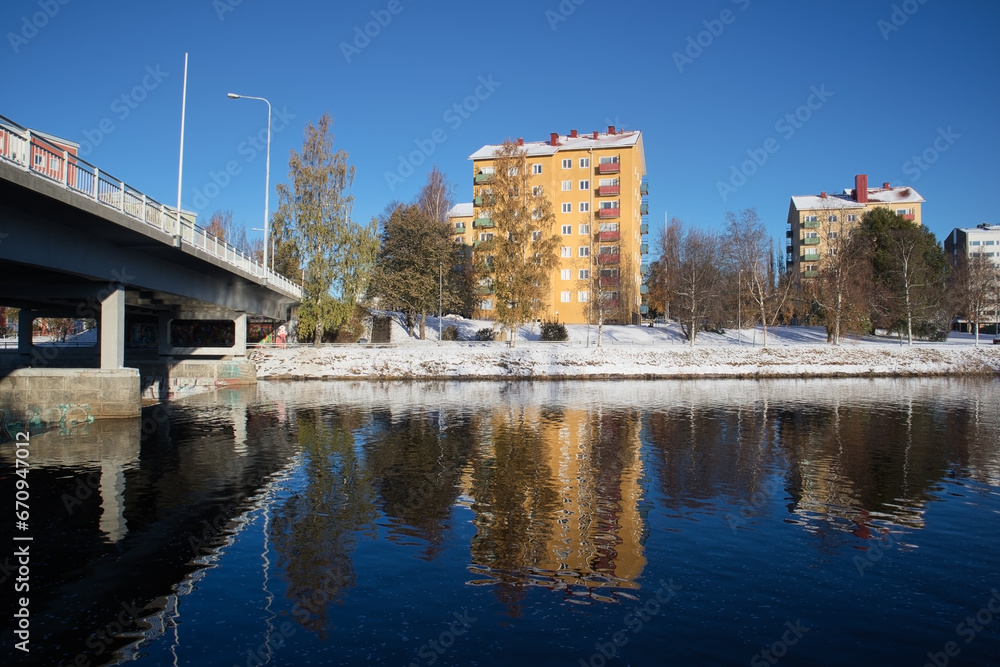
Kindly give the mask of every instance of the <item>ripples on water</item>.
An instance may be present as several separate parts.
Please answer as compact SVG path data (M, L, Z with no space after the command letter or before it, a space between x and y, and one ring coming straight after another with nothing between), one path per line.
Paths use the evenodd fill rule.
M132 658L144 664L222 665L375 664L600 664L613 651L623 664L771 664L761 650L785 664L922 664L954 640L965 664L989 664L1000 652L1000 622L984 625L968 643L955 626L988 604L1000 578L996 559L1000 545L1000 382L976 380L774 381L399 384L331 383L262 384L256 390L197 397L131 423L105 423L32 438L33 517L39 530L33 553L33 644L51 665L83 654L93 665ZM139 623L111 626L124 608L141 610ZM11 487L10 447L0 462L0 484Z

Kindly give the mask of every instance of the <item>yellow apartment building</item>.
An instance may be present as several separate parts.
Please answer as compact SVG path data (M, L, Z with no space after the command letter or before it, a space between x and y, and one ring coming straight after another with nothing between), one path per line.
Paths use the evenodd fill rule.
M526 153L533 188L540 188L552 204L555 219L553 232L561 237L558 264L551 275L544 319L575 324L597 322L600 316L605 322L638 323L642 309L642 259L649 247L643 236L649 232L643 216L648 214L646 171L642 139L640 131L622 131L609 126L606 133L579 134L575 129L567 135L551 134L548 141L525 142L520 138L517 143ZM455 240L474 249L477 242L489 239L494 230L489 207L490 182L499 145L486 145L470 156L473 163L473 203L454 206L450 218L455 226ZM496 306L490 294L483 293L475 316L490 320Z
M859 223L866 212L877 207L887 208L922 226L921 205L925 201L911 186L892 186L887 182L880 187L869 188L867 174L856 175L854 189L845 189L841 194L822 192L818 195L792 196L787 220L786 237L786 265L798 279L817 277L823 257L830 253L838 238L844 237Z

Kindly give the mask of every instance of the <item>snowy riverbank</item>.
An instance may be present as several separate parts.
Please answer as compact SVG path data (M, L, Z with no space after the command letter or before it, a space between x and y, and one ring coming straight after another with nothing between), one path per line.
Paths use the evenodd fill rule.
M945 375L1000 375L1000 346L990 345L992 336L983 336L977 348L971 336L956 333L945 343L917 343L910 348L893 339L875 338L849 339L837 347L827 344L823 328L791 327L768 330L768 347L761 347L761 331L748 330L721 335L700 333L695 348L685 344L676 325L658 328L613 326L605 327L601 347L596 347L596 327L591 327L589 348L587 326L571 326L568 343L541 343L529 329L512 348L500 343L437 342L435 327L432 341L405 340L405 332L393 331L393 339L405 342L391 346L341 346L318 348L306 347L252 351L260 380L325 379L377 380L402 379L444 379L719 378L838 377L844 376L885 377ZM473 330L480 324L465 320L466 328Z

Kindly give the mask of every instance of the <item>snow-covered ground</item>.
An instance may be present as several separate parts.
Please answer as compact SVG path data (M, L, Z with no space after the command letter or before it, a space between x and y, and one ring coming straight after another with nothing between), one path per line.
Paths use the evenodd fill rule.
M260 379L475 379L756 377L902 376L968 374L1000 374L1000 345L991 346L992 336L980 336L979 348L970 334L953 334L946 343L917 342L911 347L895 338L848 338L838 346L829 345L822 327L783 327L768 329L768 345L762 346L763 334L760 328L716 334L701 332L693 349L684 339L679 326L604 326L599 347L596 326L568 325L569 341L565 343L540 342L538 328L524 328L511 348L506 343L438 342L438 321L431 317L425 342L407 337L405 330L394 320L391 345L268 348L252 351ZM447 317L441 326L456 325L464 342L490 322Z

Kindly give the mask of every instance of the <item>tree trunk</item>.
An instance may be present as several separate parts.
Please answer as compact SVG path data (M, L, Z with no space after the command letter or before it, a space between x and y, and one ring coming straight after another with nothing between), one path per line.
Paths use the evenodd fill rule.
M761 310L762 332L763 336L762 341L762 346L765 347L767 346L767 316L766 311L763 305L763 299L761 302Z
M314 348L320 348L322 344L322 333L323 329L321 320L318 320L316 324L315 336L314 341Z
M419 335L419 340L426 340L426 327L427 315L426 310L420 314Z
M689 337L690 345L693 349L695 343L696 331L697 317L692 317L690 330L689 331Z

